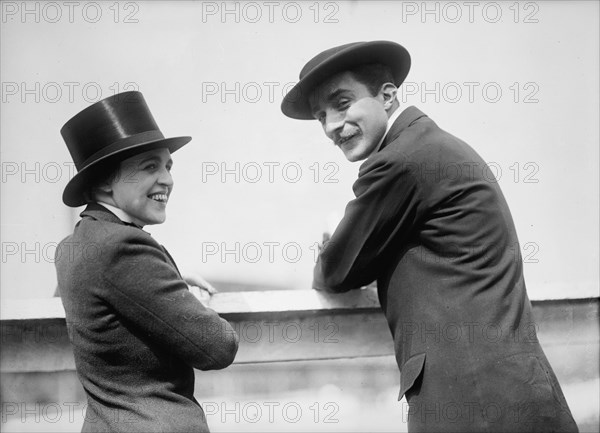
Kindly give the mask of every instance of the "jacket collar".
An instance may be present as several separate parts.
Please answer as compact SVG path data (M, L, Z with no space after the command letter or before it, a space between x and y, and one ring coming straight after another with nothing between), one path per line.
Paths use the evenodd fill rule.
M141 227L133 223L127 223L123 221L105 207L97 203L89 203L86 208L82 213L81 211L80 217L91 217L92 219L119 224L132 226L137 227L141 229Z
M394 123L385 137L384 141L380 147L380 150L386 147L389 143L393 141L399 136L402 131L412 125L414 122L423 117L428 117L424 113L414 106L410 106L403 111L398 117Z

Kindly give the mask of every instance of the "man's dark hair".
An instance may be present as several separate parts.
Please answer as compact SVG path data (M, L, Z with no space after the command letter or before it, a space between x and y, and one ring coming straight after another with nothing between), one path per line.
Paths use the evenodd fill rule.
M370 64L363 64L348 70L355 76L356 80L364 84L373 96L377 95L382 85L389 82L394 83L394 78L389 66L379 63L374 63Z

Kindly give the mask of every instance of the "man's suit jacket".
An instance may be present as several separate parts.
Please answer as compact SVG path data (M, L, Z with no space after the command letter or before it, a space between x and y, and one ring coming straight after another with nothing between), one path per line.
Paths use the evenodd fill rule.
M410 431L524 431L573 431L577 429L556 378L538 342L530 302L527 296L517 235L508 206L491 170L470 146L444 131L415 107L409 107L396 120L378 151L361 164L358 178L353 188L356 198L348 204L342 221L322 251L315 268L314 287L339 293L377 281L379 298L394 340L397 363L401 373L399 399L406 394L408 422Z
M82 431L173 432L208 431L204 413L194 396L194 368L202 370L221 369L233 363L238 345L237 335L230 325L192 295L166 250L142 229L126 224L102 206L91 203L84 212L73 233L61 242L56 253L56 266L61 297L65 309L69 336L73 346L77 371L88 398L87 414Z

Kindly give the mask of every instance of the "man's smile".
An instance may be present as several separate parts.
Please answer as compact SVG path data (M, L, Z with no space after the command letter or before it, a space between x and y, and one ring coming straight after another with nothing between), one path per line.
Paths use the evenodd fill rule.
M357 129L354 129L348 133L343 135L339 135L335 141L335 144L339 147L340 147L345 143L360 135L361 135L360 129L356 128Z

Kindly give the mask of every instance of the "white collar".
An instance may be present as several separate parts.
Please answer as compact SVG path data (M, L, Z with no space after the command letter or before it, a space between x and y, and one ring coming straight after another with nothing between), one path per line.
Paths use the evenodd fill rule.
M391 115L388 119L386 131L385 133L380 140L375 149L373 152L374 153L378 152L385 138L389 132L392 126L401 113L400 107L397 107L396 109Z
M97 201L97 203L103 206L113 213L114 214L122 221L126 223L134 223L133 219L131 216L121 209L107 203L101 201Z

